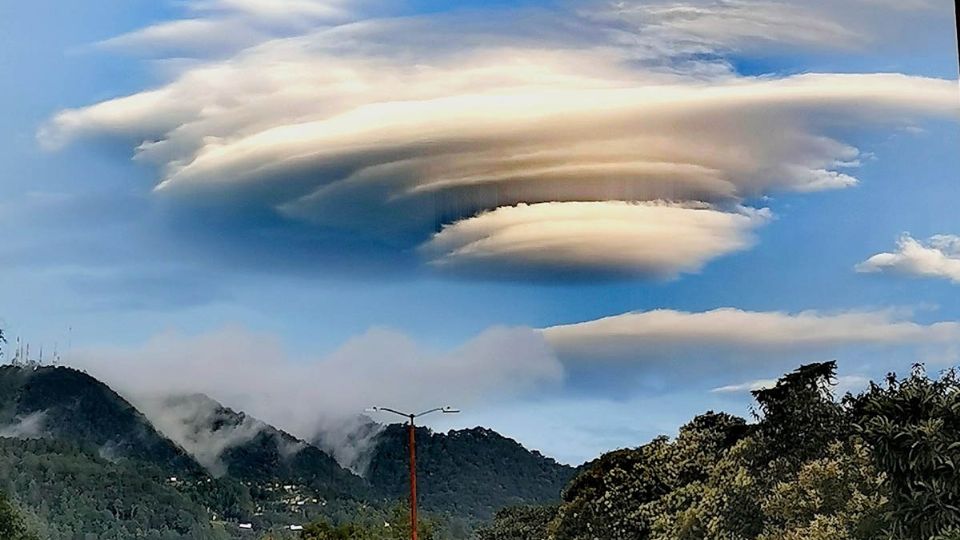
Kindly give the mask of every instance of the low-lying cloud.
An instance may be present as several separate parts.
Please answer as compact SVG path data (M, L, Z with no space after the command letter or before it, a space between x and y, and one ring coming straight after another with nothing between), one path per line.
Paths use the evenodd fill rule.
M46 411L38 411L21 417L16 417L11 423L5 426L0 426L0 437L29 439L30 438L41 438L45 433Z
M263 422L246 415L238 419L224 416L219 403L204 395L162 395L152 394L134 396L135 406L149 418L154 427L185 450L213 475L219 477L227 472L221 457L224 451L250 441L267 427Z
M937 235L930 238L926 243L905 234L898 240L896 251L880 253L873 256L856 266L857 271L863 273L892 273L914 277L937 278L948 280L955 284L960 284L960 236L950 235Z
M778 375L801 364L835 358L840 364L839 392L860 389L866 376L878 377L924 359L935 365L956 361L960 345L960 322L948 321L926 324L911 320L907 312L885 311L814 312L763 312L727 308L701 312L658 310L631 313L546 329L492 328L458 346L442 349L426 347L405 334L378 328L352 339L325 356L299 356L288 353L277 337L232 326L202 335L160 334L139 347L86 349L72 354L69 362L104 380L140 406L159 429L192 453L213 472L222 471L219 456L226 449L255 436L263 426L252 418L223 430L195 430L217 410L205 400L180 398L170 401L169 395L200 393L323 447L344 465L360 471L378 429L360 416L369 405L381 405L417 411L448 404L463 407L466 421L487 421L491 427L512 426L493 411L592 400L626 404L636 400L683 395L692 414L704 406L728 406L737 395L770 385ZM460 425L439 417L434 419L447 426ZM373 419L391 423L399 418L387 417ZM563 450L542 446L546 453Z
M564 370L538 331L519 328L493 328L450 350L433 350L393 330L374 329L345 343L341 348L322 358L297 358L287 353L277 337L255 333L236 326L197 336L169 333L156 336L138 348L91 348L73 353L70 363L89 371L135 401L147 403L146 413L161 411L163 407L150 406L150 400L171 395L202 393L307 440L345 419L356 419L368 406L379 405L418 410L449 404L468 407L494 400L532 393L562 384ZM183 421L192 415L210 413L209 408L196 408L194 401L187 401L183 410L174 408L159 422L161 430L177 433L188 424ZM224 448L256 427L225 433ZM219 452L212 448L209 463ZM189 433L178 438L190 442Z

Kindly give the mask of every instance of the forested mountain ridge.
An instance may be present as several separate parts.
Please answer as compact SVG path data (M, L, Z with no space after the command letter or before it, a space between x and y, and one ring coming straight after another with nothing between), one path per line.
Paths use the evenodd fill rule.
M148 417L153 419L160 431L183 447L213 474L261 484L269 482L304 485L329 498L368 498L368 487L363 479L340 466L330 455L313 445L251 416L224 406L208 396L201 394L169 396L145 405Z
M46 439L26 439L0 438L0 488L15 498L21 511L26 528L45 540L72 540L94 534L93 538L119 540L136 537L161 539L230 538L226 527L213 525L212 516L200 501L177 489L163 470L150 464L133 460L109 461L88 448L82 448L69 442Z
M287 526L323 518L335 523L361 522L373 527L395 517L395 506L407 498L408 481L406 427L364 425L380 435L369 440L370 467L366 478L351 473L318 447L201 394L135 401L136 407L101 382L83 372L65 367L0 366L0 487L22 511L29 529L51 539L64 540L95 533L98 538L233 538L240 534L239 523L248 523L279 538L291 537ZM483 428L437 433L420 427L418 445L423 517L444 516L444 539L468 539L470 527L506 505L555 502L574 469L523 448L520 444Z
M199 459L209 469L221 469L227 476L255 482L279 481L303 483L324 491L335 488L334 496L363 498L389 504L407 497L409 473L407 427L400 424L380 426L378 434L370 439L363 479L344 470L324 451L254 418L226 407L207 396L192 395L168 398L160 405L168 414L150 413L162 431L197 456L200 448L218 439L233 441L228 445L223 445L215 463ZM422 487L420 500L424 510L444 513L473 520L490 518L498 509L515 504L535 504L558 501L562 488L573 475L574 469L525 448L518 443L491 430L480 427L441 433L419 426L417 433L418 481ZM367 432L376 425L362 421L358 429Z
M418 483L422 488L420 501L425 509L486 520L503 507L520 504L540 504L558 501L562 489L575 473L575 469L524 447L514 440L482 427L438 433L424 427L418 427L416 432ZM392 423L376 437L376 444L365 477L385 497L400 498L406 493L408 438L407 426Z
M17 437L45 437L68 441L94 449L107 459L128 458L153 463L175 474L202 474L202 469L184 450L159 433L145 416L131 404L105 384L80 371L64 367L23 367L3 365L0 369L0 434Z

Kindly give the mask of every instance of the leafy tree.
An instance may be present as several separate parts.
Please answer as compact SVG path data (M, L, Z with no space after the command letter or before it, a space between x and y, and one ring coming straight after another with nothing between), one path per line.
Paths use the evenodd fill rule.
M28 531L23 519L19 512L11 503L4 494L0 491L0 538L7 540L38 540L37 536Z
M922 365L916 365L910 376L900 381L894 374L889 375L884 386L872 384L868 391L852 401L860 435L871 448L875 466L883 476L883 482L889 501L888 511L889 531L895 539L910 539L940 537L957 537L960 532L960 416L960 382L955 371L948 371L939 379L929 379Z
M556 510L544 508L539 514L527 508L501 512L490 526L481 530L480 540L527 540L534 538L557 540L697 540L706 539L799 540L872 540L884 536L888 501L882 472L873 464L871 445L857 436L854 426L855 408L833 398L835 363L808 364L782 377L774 387L753 393L757 403L757 423L749 425L742 419L725 414L705 413L681 428L675 441L661 437L644 446L609 453L586 465L565 489L562 504Z
M306 540L406 540L410 538L409 514L405 505L399 504L393 507L386 520L372 521L359 521L345 523L334 526L324 519L307 525L301 533L301 539ZM418 522L418 537L424 540L439 540L439 523L429 517Z
M301 538L305 540L367 540L373 538L369 531L354 524L348 524L335 527L326 521L320 521L307 525L301 533Z
M557 517L557 508L553 506L523 506L507 508L498 511L492 523L478 530L477 535L478 540L542 540L548 537L550 523Z
M784 467L783 473L791 472L810 459L818 458L832 442L845 438L851 431L841 405L833 399L832 387L835 383L836 362L830 362L805 365L781 378L773 388L752 391L763 417L758 425L757 443L754 447L753 466L759 471L771 466Z

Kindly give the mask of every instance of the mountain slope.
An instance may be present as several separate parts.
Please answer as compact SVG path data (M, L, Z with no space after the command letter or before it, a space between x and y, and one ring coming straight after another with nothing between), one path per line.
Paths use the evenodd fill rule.
M81 446L94 449L107 459L128 458L149 462L179 474L202 473L201 468L185 451L159 433L142 413L106 385L83 372L63 367L22 367L5 365L0 367L0 436L23 437L49 437L72 442Z
M446 434L433 432L420 426L416 432L418 483L420 504L426 510L488 520L498 509L519 504L539 504L559 502L561 490L574 475L575 469L528 450L517 442L488 429L480 428L452 431ZM406 426L395 424L386 427L380 434L365 477L383 497L396 499L404 497L408 494L408 447Z
M110 493L119 474L98 467L140 469L162 488L168 477L178 476L176 491L187 497L187 501L230 521L251 520L265 527L285 523L292 516L352 516L383 508L406 496L408 487L407 436L404 425L381 426L367 422L357 437L340 441L370 461L365 479L340 466L331 454L244 413L227 408L203 394L136 401L137 409L108 387L85 373L68 368L0 366L0 439L15 450L35 446L41 455L54 453L40 447L45 444L68 444L91 483L105 482L90 489ZM443 512L470 521L489 518L496 510L510 505L558 502L560 491L575 471L490 430L478 428L441 434L419 427L417 443L421 504L426 512ZM69 484L75 460L59 468ZM165 498L167 490L149 486L143 488ZM27 464L29 450L15 458ZM100 502L91 501L83 508L100 508ZM56 478L39 481L57 483ZM222 479L212 480L206 472Z
M242 480L258 483L269 482L306 485L326 497L355 498L364 496L367 491L365 481L343 468L327 453L287 433L242 412L235 411L202 394L169 397L139 403L148 416L163 433L182 446L215 476L225 475Z
M0 489L16 499L26 515L28 525L42 538L52 540L72 540L76 538L129 538L133 537L185 539L201 538L212 539L230 537L222 528L218 531L210 522L210 517L203 507L178 491L165 479L162 471L142 462L126 460L112 462L103 458L96 452L67 442L47 439L30 439L0 438Z

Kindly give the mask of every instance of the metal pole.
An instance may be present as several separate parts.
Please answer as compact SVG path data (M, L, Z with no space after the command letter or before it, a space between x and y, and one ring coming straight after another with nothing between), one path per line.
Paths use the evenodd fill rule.
M955 0L955 13L957 30L958 44L958 60L960 60L960 0Z
M415 415L409 415L409 456L410 478L410 508L411 540L418 540L417 497L416 474L415 434Z
M370 412L387 412L407 418L409 422L408 429L409 460L410 474L410 510L411 540L418 540L417 499L416 476L415 429L415 418L436 412L440 412L447 414L459 413L461 410L448 406L431 409L417 414L412 414L399 411L395 409L384 407L373 407L366 410Z

